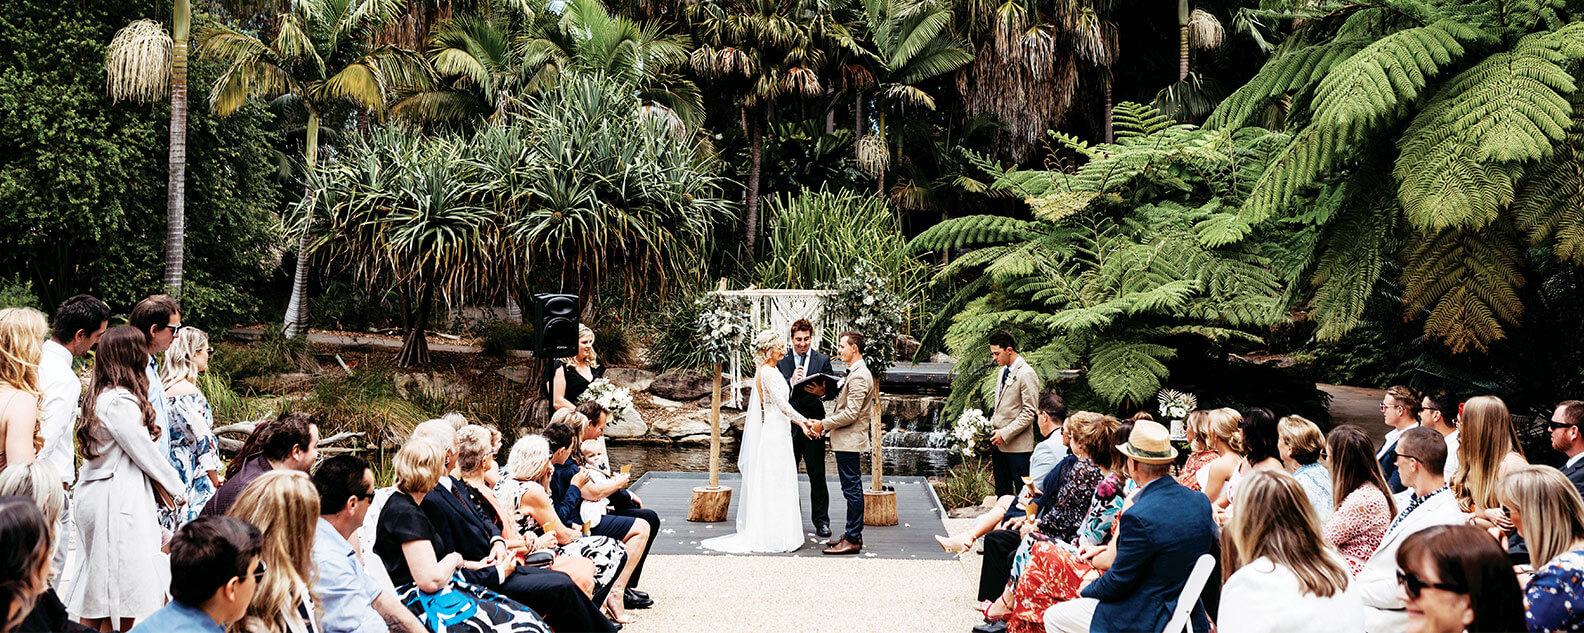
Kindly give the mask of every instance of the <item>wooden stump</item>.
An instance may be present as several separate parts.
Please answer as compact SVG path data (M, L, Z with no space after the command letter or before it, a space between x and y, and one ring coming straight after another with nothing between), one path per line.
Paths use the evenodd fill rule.
M899 524L896 494L894 490L864 490L864 525L875 526L894 526Z
M722 486L701 486L693 489L687 520L693 522L720 522L726 519L732 491L730 487ZM894 502L893 504L893 518L894 516Z

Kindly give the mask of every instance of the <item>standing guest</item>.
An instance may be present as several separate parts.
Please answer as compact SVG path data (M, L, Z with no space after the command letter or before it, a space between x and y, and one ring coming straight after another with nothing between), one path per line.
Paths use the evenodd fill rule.
M1333 508L1331 475L1320 462L1325 450L1325 438L1316 424L1300 416L1286 416L1281 419L1278 425L1279 440L1278 445L1284 467L1302 486L1321 523L1329 518Z
M183 329L166 352L162 375L168 401L172 457L178 473L186 483L187 504L178 509L162 512L162 524L173 531L182 524L195 518L222 483L220 472L222 468L217 439L213 431L213 415L210 405L196 383L198 374L207 370L212 352L207 336L203 331L189 327Z
M1368 436L1356 426L1344 425L1333 429L1327 438L1332 474L1331 486L1334 511L1324 527L1324 539L1343 556L1351 574L1358 574L1379 545L1397 511L1395 500L1387 491L1387 485L1373 457L1373 446Z
M241 492L255 479L265 473L280 469L309 472L318 457L317 446L319 435L317 426L308 414L299 412L288 412L258 426L232 461L232 471L200 512L200 516L217 516L226 514Z
M574 357L556 360L551 368L550 391L554 408L558 410L575 408L579 399L592 382L604 376L605 368L597 363L597 357L594 347L596 334L587 326L579 323L577 352Z
M362 525L374 496L374 476L366 461L353 455L343 455L329 458L317 468L311 479L320 499L319 516L314 533L312 552L316 572L313 590L323 611L321 622L324 633L383 633L387 631L423 633L423 626L391 591L385 590L365 569L350 541L357 528Z
M245 615L267 573L267 567L260 555L265 541L258 528L244 521L230 517L204 517L185 524L177 532L170 545L170 564L173 579L170 588L171 602L133 629L131 633L221 633Z
M1495 529L1513 541L1520 541L1513 524L1503 511L1498 496L1498 483L1510 470L1527 465L1506 405L1502 400L1494 396L1478 396L1466 401L1459 426L1464 432L1460 445L1462 469L1449 482L1462 510L1473 514L1472 520L1475 525L1487 529ZM1516 542L1512 543L1514 553L1527 551Z
M821 551L826 555L856 555L861 551L864 508L860 454L870 449L869 423L878 400L876 383L862 356L865 343L864 334L850 330L841 334L838 340L838 357L849 366L836 400L836 407L827 418L808 421L813 434L829 432L841 487L846 505L844 533Z
M76 526L82 547L67 595L67 606L86 626L103 631L130 629L134 621L145 617L161 607L169 581L168 566L160 551L163 540L155 491L172 506L184 503L182 481L154 440L161 435L148 391L148 338L134 327L120 326L107 330L99 344L89 390L75 428L77 445L84 461L74 496Z
M4 439L0 447L0 469L10 465L27 465L33 461L42 444L39 428L39 413L41 397L39 389L39 367L42 343L49 329L43 314L30 308L7 308L0 311L0 438Z
M1398 385L1387 388L1380 407L1385 425L1393 430L1388 431L1376 456L1392 494L1400 493L1407 487L1396 470L1394 452L1397 441L1403 432L1418 425L1418 410L1422 403L1422 398L1419 392L1410 387Z
M1419 415L1420 424L1443 434L1448 446L1448 462L1445 470L1449 479L1454 479L1459 471L1460 431L1458 425L1458 402L1448 391L1440 390L1427 395L1423 398Z
M1016 341L1008 331L997 331L989 337L990 354L999 368L990 423L995 430L991 436L991 462L996 496L1016 495L1021 487L1022 478L1029 475L1030 453L1033 449L1034 440L1031 428L1038 410L1039 380L1034 370L1018 353Z
M1397 590L1396 574L1398 562L1398 550L1410 535L1434 526L1462 524L1466 516L1458 508L1456 499L1445 483L1443 473L1446 444L1440 434L1426 428L1409 428L1397 438L1394 458L1402 479L1413 492L1408 505L1400 511L1389 526L1378 547L1355 578L1355 583L1366 606L1366 632L1371 633L1394 633L1403 630L1409 615L1405 610L1406 606Z
M1432 526L1408 536L1396 553L1398 597L1406 606L1406 626L1393 629L1410 633L1505 633L1525 630L1524 606L1520 589L1507 557L1500 547L1480 530L1464 525Z
M148 385L148 398L154 410L155 424L161 431L157 444L160 450L176 467L176 462L171 455L168 400L160 374L157 356L169 348L182 327L180 307L177 300L167 295L153 295L139 302L130 312L128 324L144 334L148 343L148 355L145 365Z
M1154 421L1136 422L1127 442L1117 448L1124 456L1129 477L1139 486L1128 509L1117 520L1114 555L1107 571L1081 588L1081 598L1056 604L1046 611L1044 618L1047 631L1071 633L1093 632L1158 631L1169 621L1190 573L1199 557L1213 550L1215 528L1208 498L1179 485L1169 474L1178 452L1171 445L1167 429ZM1209 623L1202 605L1197 603L1190 613L1193 630L1208 630Z
M72 433L81 403L82 383L78 375L72 368L73 358L86 355L97 343L108 324L109 308L101 301L89 295L76 295L62 302L55 313L49 340L42 345L39 369L39 388L42 394L40 427L44 442L38 458L50 463L64 487L68 488L76 482L75 455ZM56 582L61 578L74 531L70 500L64 505L56 531L57 539L52 567Z
M1208 410L1197 409L1188 413L1184 419L1184 433L1190 444L1192 451L1176 477L1180 484L1193 490L1203 491L1199 479L1201 470L1221 456L1210 445L1207 425L1210 415Z
M1348 590L1351 576L1341 559L1321 538L1319 523L1306 490L1297 479L1277 471L1254 471L1242 484L1232 516L1223 533L1222 570L1225 584L1221 593L1221 609L1215 622L1221 633L1269 632L1352 633L1364 629L1364 610L1358 594Z
M611 515L629 518L647 523L650 536L660 534L660 520L657 512L644 507L640 498L625 487L630 478L623 473L614 489L605 488L595 491L609 499ZM625 586L623 601L626 609L647 609L655 602L647 593L637 588L650 550L656 541L651 538L646 541L640 562L634 569L630 579ZM583 441L603 438L613 414L602 405L594 401L586 401L578 405L577 410L589 420L581 435ZM605 485L609 486L617 479L607 480Z
M256 633L315 633L319 631L319 609L316 605L311 583L315 573L312 549L320 502L317 491L307 473L290 470L279 470L262 474L245 488L226 515L256 525L264 536L260 556L265 565L265 571L239 628Z
M1534 570L1525 588L1526 615L1529 631L1584 631L1584 504L1570 480L1553 468L1542 466L1524 466L1516 468L1501 480L1499 494L1502 503L1528 546Z
M0 496L0 610L0 631L10 632L15 630L34 609L39 597L49 589L48 582L52 523L46 518L32 499L18 496Z
M1204 423L1206 443L1218 456L1197 472L1198 489L1204 493L1208 499L1214 502L1225 496L1227 484L1242 461L1244 446L1241 429L1243 416L1233 408L1219 408L1208 412Z
M825 472L826 439L822 434L811 439L795 425L791 430L795 465L800 460L810 481L810 513L816 536L828 539L831 535L829 525L829 492ZM798 319L790 326L791 350L777 363L777 367L791 385L808 376L834 373L829 356L813 346L813 325L806 319ZM825 383L815 380L792 392L789 402L794 410L809 419L823 418L826 414L823 402L827 397Z
M1215 502L1219 508L1229 508L1236 491L1236 487L1242 478L1256 470L1279 470L1283 468L1280 455L1278 418L1266 408L1251 408L1243 414L1239 435L1244 454L1236 469L1228 480L1224 488L1225 494Z
M1584 495L1584 456L1584 431L1579 425L1584 422L1584 401L1568 400L1558 404L1547 424L1552 448L1564 454L1567 459L1561 470L1579 491Z
M65 505L65 491L59 484L60 478L47 461L39 460L25 466L13 465L0 472L0 498L21 497L32 501L39 510L46 526L43 545L53 549L53 545L61 540L54 535ZM20 633L69 632L91 631L78 623L72 621L56 590L46 585L35 601L30 612L19 614L26 616L15 629L7 628L0 621L0 631L16 631ZM0 562L7 569L27 571L32 569L30 563L7 559L7 555L0 555ZM20 580L17 578L7 578L0 571L0 587ZM0 528L0 542L14 537ZM48 576L52 568L47 568L44 573ZM9 511L0 508L0 514Z
M1066 442L1062 435L1067 410L1065 402L1058 389L1050 388L1040 395L1036 423L1040 433L1045 439L1036 445L1030 459L1029 474L1035 492L1043 493L1043 481L1055 466L1067 456Z

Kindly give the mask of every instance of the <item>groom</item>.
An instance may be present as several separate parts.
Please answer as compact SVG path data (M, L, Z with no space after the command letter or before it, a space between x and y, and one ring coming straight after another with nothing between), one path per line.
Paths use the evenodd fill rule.
M795 424L792 428L794 466L800 458L804 463L810 482L811 518L817 535L822 538L830 538L829 495L825 472L825 458L826 442L821 434L810 439ZM792 348L776 366L791 384L811 375L833 373L829 356L813 348L812 335L813 325L806 319L799 319L792 324L790 333ZM822 400L827 395L824 383L817 381L795 389L788 401L794 409L809 419L818 419L826 415Z
M829 543L822 553L829 555L852 555L861 552L864 505L861 475L860 454L870 448L870 423L876 388L873 377L862 358L864 336L856 331L847 331L840 336L837 355L849 368L836 401L836 408L828 418L811 421L811 430L816 434L829 431L843 495L846 501L846 527L842 537Z

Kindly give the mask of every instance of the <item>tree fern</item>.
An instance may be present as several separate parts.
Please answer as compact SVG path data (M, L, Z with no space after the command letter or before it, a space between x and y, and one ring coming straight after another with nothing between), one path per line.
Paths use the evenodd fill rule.
M1128 101L1114 105L1112 111L1114 135L1117 140L1149 136L1172 126L1174 122L1152 106Z
M1440 338L1455 352L1477 349L1484 352L1492 342L1505 336L1503 323L1516 324L1524 309L1518 290L1525 284L1525 261L1516 235L1507 222L1498 222L1476 231L1450 229L1429 239L1415 240L1406 253L1403 275L1404 302L1410 310L1427 310L1425 333Z
M1584 96L1576 93L1572 96L1573 124L1566 140L1558 144L1554 153L1536 166L1518 188L1512 208L1519 228L1525 232L1531 244L1540 244L1549 240L1554 254L1558 259L1584 267Z
M914 254L986 244L1011 242L1032 238L1036 233L1038 225L1028 222L1000 216L976 215L950 219L928 229L908 244L909 251Z

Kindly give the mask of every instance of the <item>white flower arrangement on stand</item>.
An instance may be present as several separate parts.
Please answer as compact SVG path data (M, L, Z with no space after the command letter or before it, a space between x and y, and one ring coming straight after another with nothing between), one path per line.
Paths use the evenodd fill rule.
M633 410L634 404L631 394L629 390L615 385L603 377L594 380L579 398L579 402L592 401L597 402L611 412L611 419L622 419L628 412Z
M990 441L994 431L989 420L980 409L965 409L952 427L951 436L953 449L967 459L971 459L979 455L990 446Z
M1184 425L1184 419L1188 413L1198 408L1197 398L1194 394L1170 389L1163 389L1158 392L1157 397L1161 417L1169 421L1171 440L1186 440L1186 435Z

